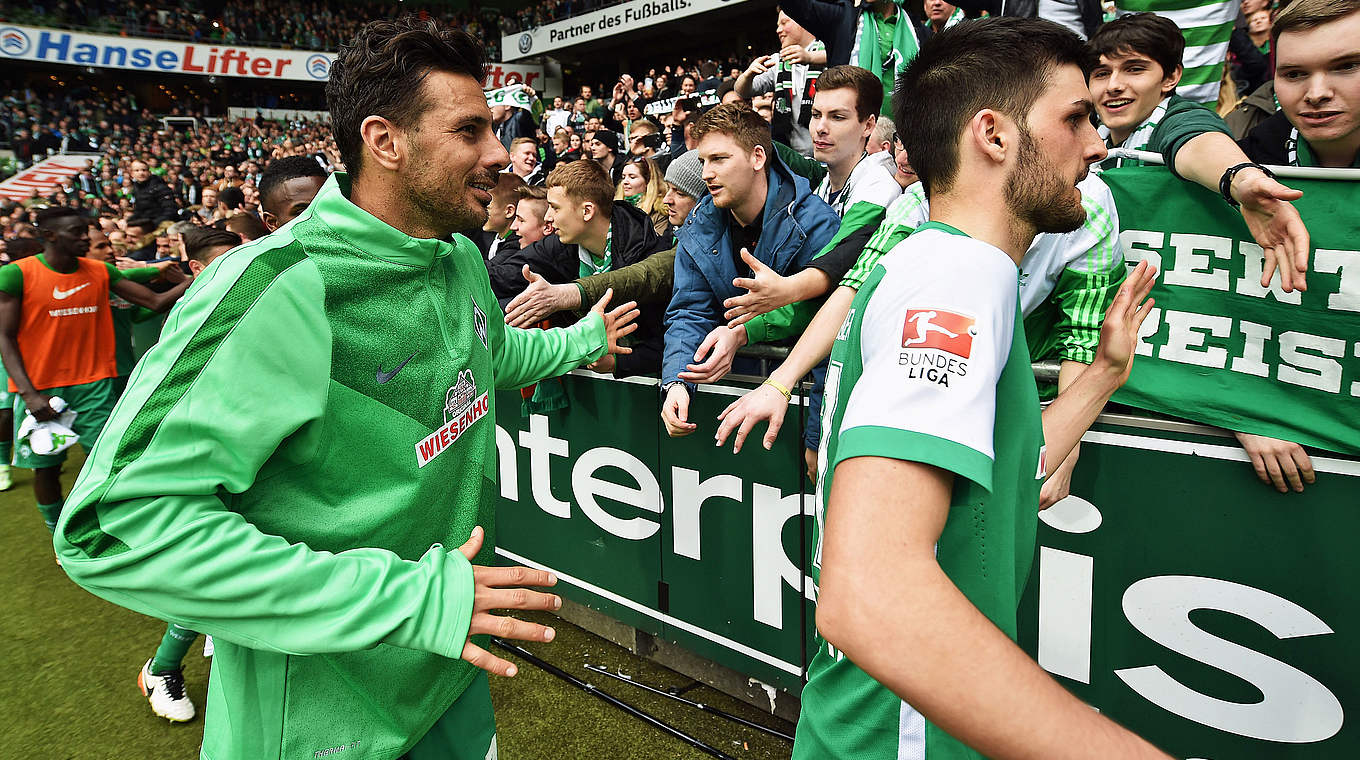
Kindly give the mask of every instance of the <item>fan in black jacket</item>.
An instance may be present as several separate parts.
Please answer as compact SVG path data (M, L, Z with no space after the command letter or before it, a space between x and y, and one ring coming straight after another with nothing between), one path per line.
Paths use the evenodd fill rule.
M134 205L132 215L136 217L148 218L157 223L178 218L179 209L172 191L160 177L151 174L146 163L134 160L131 167L131 177L133 181L133 191Z
M572 283L580 276L581 254L579 245L563 243L556 233L507 255L499 256L487 264L493 289L502 306L529 286L521 272L526 263L532 272L553 284ZM648 215L625 202L613 202L610 217L610 253L614 270L636 263L656 253L674 248L675 243L671 236L658 236ZM643 310L638 320L639 327L632 337L633 353L616 355L615 377L659 372L664 335L664 309Z

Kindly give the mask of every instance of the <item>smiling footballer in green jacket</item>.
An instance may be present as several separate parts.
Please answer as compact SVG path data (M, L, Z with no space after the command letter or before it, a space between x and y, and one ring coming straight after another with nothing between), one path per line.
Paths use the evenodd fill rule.
M636 312L597 310L568 330L526 331L505 326L478 250L456 231L480 227L496 173L509 158L494 136L482 93L481 45L464 33L408 18L367 24L333 62L327 94L338 144L351 174L333 174L306 212L274 233L223 255L205 270L167 322L160 343L142 360L73 490L54 539L64 568L78 584L114 603L212 635L215 642L202 756L211 760L335 757L349 759L495 758L495 729L485 671L513 676L514 668L468 640L505 623L488 609L554 609L558 597L506 587L552 585L548 572L492 567L496 481L495 392L557 375L605 354ZM552 629L512 620L512 638L550 641Z

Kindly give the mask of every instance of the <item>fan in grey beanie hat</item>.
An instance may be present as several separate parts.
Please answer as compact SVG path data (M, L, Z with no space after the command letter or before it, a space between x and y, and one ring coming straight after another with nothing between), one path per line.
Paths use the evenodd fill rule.
M664 179L677 190L697 200L702 199L708 192L707 187L702 178L702 163L697 150L689 150L671 161L665 173Z

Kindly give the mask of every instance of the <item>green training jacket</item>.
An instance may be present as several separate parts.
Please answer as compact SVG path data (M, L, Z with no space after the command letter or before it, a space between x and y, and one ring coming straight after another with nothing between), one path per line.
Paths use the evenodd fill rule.
M476 669L458 659L468 633L473 600L472 567L457 550L477 524L488 530L478 564L492 563L496 466L495 389L522 387L599 357L606 347L603 321L595 314L564 331L507 329L479 253L465 237L444 241L412 239L350 203L344 174L330 179L305 213L275 233L218 257L171 313L159 343L140 363L68 499L54 541L65 570L78 584L109 601L216 637L202 755L210 760L255 760L339 755L344 760L396 758L421 738L462 693Z

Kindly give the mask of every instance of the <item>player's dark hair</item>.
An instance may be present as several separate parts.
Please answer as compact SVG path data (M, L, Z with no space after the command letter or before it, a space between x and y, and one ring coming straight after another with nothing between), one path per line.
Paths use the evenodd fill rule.
M23 238L15 238L7 241L7 254L11 262L32 256L42 252L43 248L41 241L35 238L21 237Z
M883 103L883 86L878 77L866 69L852 65L838 65L827 69L817 78L816 87L817 92L838 89L853 89L856 94L856 111L858 120L862 122L881 111Z
M228 230L221 230L210 227L196 227L183 233L184 246L187 257L205 264L208 263L207 255L212 249L224 246L236 247L242 244L242 237L236 233Z
M917 56L899 76L893 97L893 115L900 137L927 194L947 191L959 173L959 136L972 117L984 109L998 110L1023 125L1034 102L1042 95L1056 67L1072 64L1086 70L1086 51L1080 37L1058 24L1037 18L995 17L961 22L938 33L922 46Z
M225 209L230 210L240 209L244 205L245 199L243 191L239 187L233 186L229 186L219 191L218 196L218 201Z
M393 20L376 20L364 24L349 44L342 44L332 65L325 91L334 137L342 159L352 178L360 173L363 148L360 126L368 116L380 116L403 128L411 126L428 107L420 85L432 70L470 76L480 84L485 77L485 54L480 41L465 32L408 14Z
M127 220L125 228L137 227L148 232L154 229L156 225L154 221L145 217L135 217Z
M38 210L35 215L35 224L41 230L51 229L51 226L60 220L70 218L76 218L85 219L84 215L77 209L66 206L50 206Z
M1102 55L1110 57L1137 54L1149 57L1161 66L1164 76L1169 76L1182 66L1185 41L1182 31L1174 21L1151 12L1141 12L1120 17L1100 26L1087 44L1092 69Z
M273 192L285 183L293 179L308 177L327 178L328 174L315 159L309 156L288 156L270 161L262 172L258 188L261 205L265 205Z
M238 234L243 238L247 237L251 240L256 240L269 234L269 230L258 217L248 212L241 212L224 219L223 229Z

